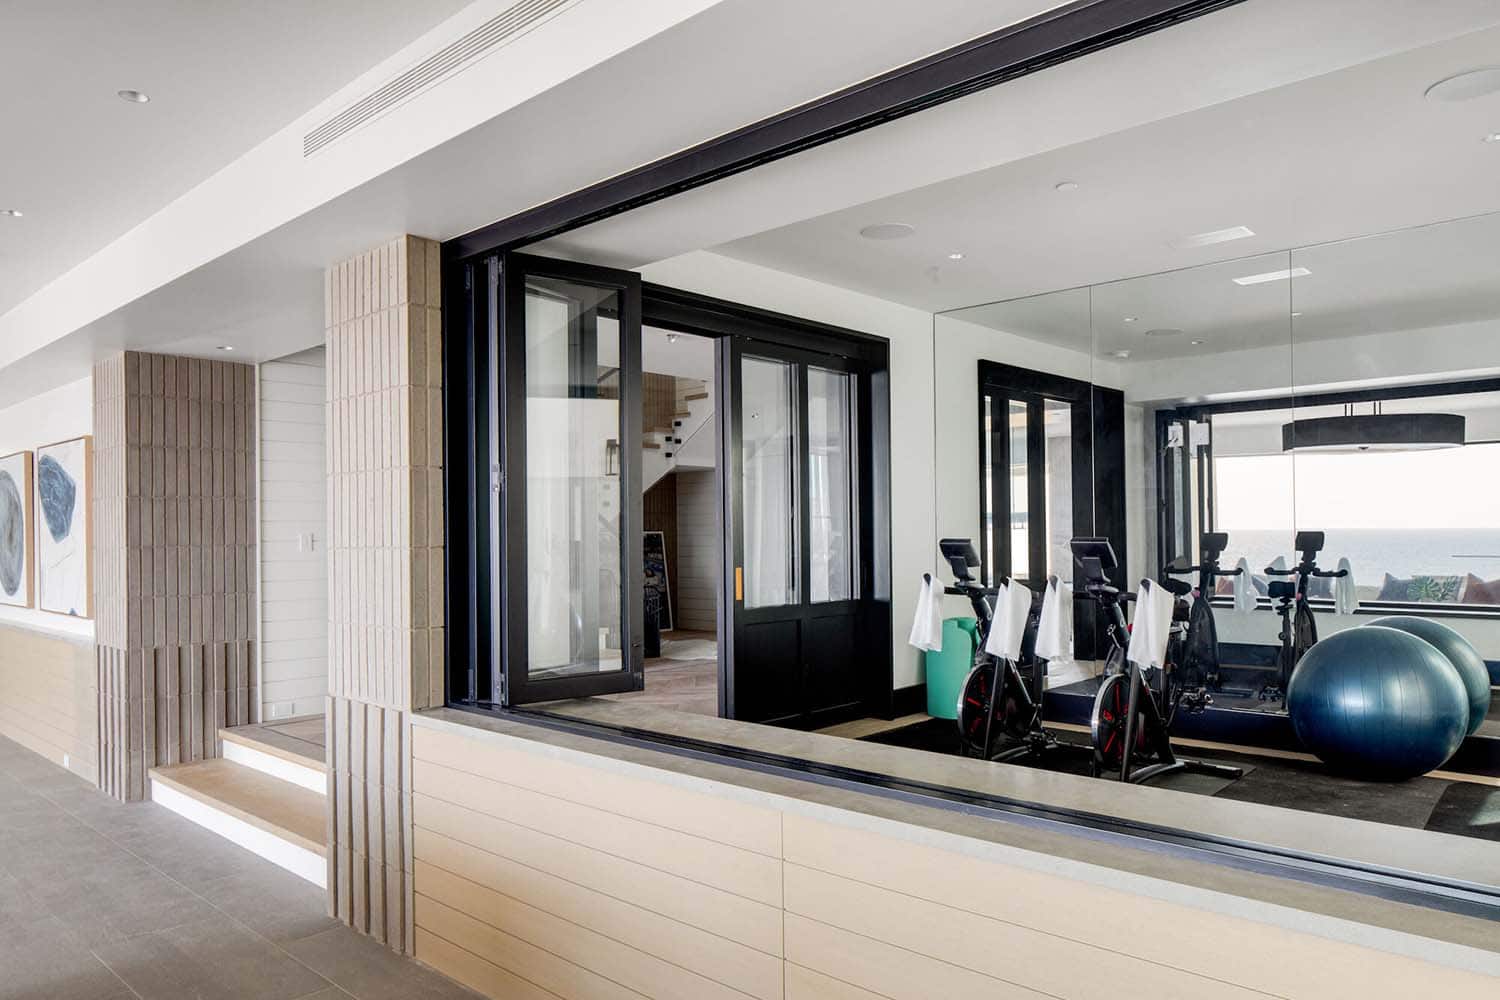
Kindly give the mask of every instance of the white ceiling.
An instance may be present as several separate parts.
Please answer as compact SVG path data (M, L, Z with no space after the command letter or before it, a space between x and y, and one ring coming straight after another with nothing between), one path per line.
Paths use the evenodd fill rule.
M1500 62L1500 28L1491 28L755 235L716 248L716 252L934 311L1174 269L1500 210L1500 144L1481 141L1500 126L1500 94L1458 104L1431 103L1422 96L1428 85L1460 71ZM959 313L963 319L1088 350L1092 343L1087 309L1093 310L1102 352L1129 348L1133 358L1170 357L1196 337L1209 338L1204 349L1233 349L1289 342L1291 310L1301 311L1295 336L1306 339L1432 326L1500 316L1500 222L1411 233L1385 239L1286 253L1146 278ZM1248 225L1255 237L1188 251L1168 245L1188 234ZM859 236L859 228L882 221L915 225L915 236L879 243ZM1307 278L1241 287L1229 279L1293 266L1310 267ZM1182 337L1142 338L1150 328L1183 328ZM1079 184L1072 192L1054 190L1062 180Z
M0 207L24 211L22 219L0 217L0 314L232 161L356 76L466 5L470 0L256 0L252 3L209 0L5 0L0 41L0 93L4 96ZM148 93L148 104L128 104L115 95L122 88Z

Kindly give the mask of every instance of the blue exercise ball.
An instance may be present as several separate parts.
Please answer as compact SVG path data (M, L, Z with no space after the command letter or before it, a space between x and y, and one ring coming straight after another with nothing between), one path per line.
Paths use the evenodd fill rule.
M1388 616L1371 621L1370 625L1400 629L1427 641L1443 653L1458 671L1466 689L1469 702L1469 714L1466 736L1475 733L1488 714L1491 698L1491 682L1488 667L1479 653L1466 639L1453 629L1439 622L1414 616Z
M1298 738L1312 752L1332 767L1369 779L1398 780L1423 774L1443 764L1457 749L1466 734L1469 715L1468 695L1457 672L1438 648L1411 633L1388 627L1366 626L1335 633L1312 647L1295 668L1287 694L1288 710Z

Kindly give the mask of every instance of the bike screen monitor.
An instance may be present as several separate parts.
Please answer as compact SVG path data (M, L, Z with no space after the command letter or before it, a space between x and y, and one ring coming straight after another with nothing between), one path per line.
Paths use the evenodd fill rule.
M940 539L939 546L941 554L949 563L956 580L960 582L966 582L974 579L971 569L980 566L979 556L971 539L950 539Z
M1325 533L1321 531L1300 531L1295 534L1294 550L1309 556L1315 555L1324 548L1325 540Z
M1228 532L1209 532L1202 535L1200 548L1202 561L1215 562L1228 546Z
M1087 583L1100 583L1106 581L1108 573L1117 567L1118 563L1109 540L1105 538L1076 538L1071 540L1070 547L1082 578Z

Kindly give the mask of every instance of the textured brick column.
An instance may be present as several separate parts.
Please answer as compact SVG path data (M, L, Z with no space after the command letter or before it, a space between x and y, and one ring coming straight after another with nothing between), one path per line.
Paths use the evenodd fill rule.
M95 367L94 590L99 721L99 784L108 793L125 800L144 798L149 768L220 755L219 728L248 722L258 693L254 687L255 585L254 370L248 365L127 352Z
M329 885L331 914L399 950L412 951L411 829L409 712L444 702L443 516L440 303L440 248L436 242L406 236L332 267L327 274L328 457L330 529L330 624L328 730L331 751Z

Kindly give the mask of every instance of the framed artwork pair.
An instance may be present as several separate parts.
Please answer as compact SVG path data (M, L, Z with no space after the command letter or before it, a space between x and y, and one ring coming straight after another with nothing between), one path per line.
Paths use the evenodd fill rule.
M0 457L0 605L29 608L81 618L92 618L92 567L91 508L92 438L85 436Z

